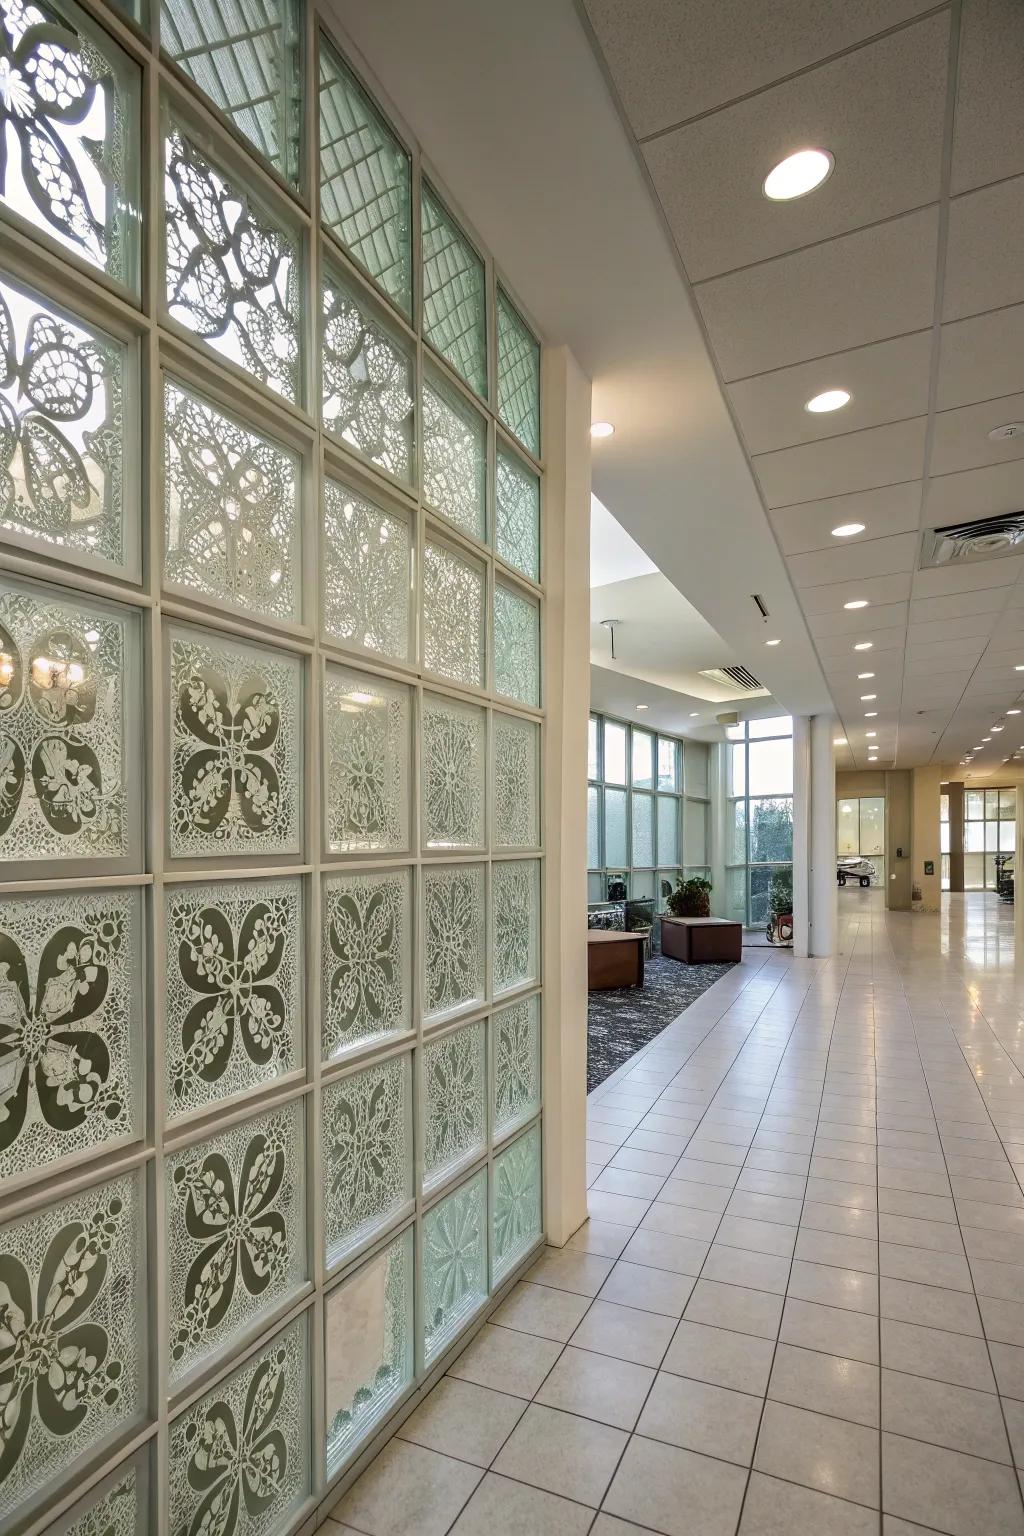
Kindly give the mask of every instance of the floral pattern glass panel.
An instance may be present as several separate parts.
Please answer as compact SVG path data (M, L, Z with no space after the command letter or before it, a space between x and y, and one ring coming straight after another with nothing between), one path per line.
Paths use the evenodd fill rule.
M390 658L409 660L411 645L410 604L413 537L408 520L394 515L339 482L327 478L324 485L324 521L321 564L323 623L326 634L344 646L356 646Z
M523 704L537 706L540 700L540 655L539 608L535 602L498 583L494 591L494 687L498 693Z
M499 448L497 456L495 549L499 557L533 581L539 580L540 558L540 481L515 455Z
M165 1167L168 1332L167 1341L170 1380L174 1385L221 1353L278 1306L305 1279L303 1102L299 1100L275 1111L241 1123L207 1141L168 1156Z
M422 463L424 500L463 531L480 540L486 538L486 428L482 416L450 387L429 379L424 381L422 404Z
M468 1182L436 1205L423 1217L423 1290L425 1362L429 1367L487 1299L487 1174L484 1168Z
M301 621L301 561L298 457L271 439L256 432L166 377L164 385L164 484L165 580L220 605L228 604L250 613L293 623Z
M493 1189L492 1244L492 1286L497 1285L538 1240L542 1231L541 1196L541 1143L539 1126L535 1126L495 1157L492 1170Z
M79 1457L97 1453L109 1438L126 1432L144 1412L145 1348L141 1309L146 1283L140 1260L146 1233L138 1175L130 1174L91 1188L0 1229L0 1385L4 1406L0 1444L0 1526L10 1530L13 1515L46 1488L67 1480Z
M325 1301L327 1473L331 1478L383 1418L413 1379L413 1231L410 1227L330 1293Z
M412 1197L411 1057L405 1053L323 1086L321 1135L324 1176L324 1224L328 1266L332 1266L363 1244L404 1209Z
M174 627L170 632L170 852L176 857L300 852L302 844L301 804L302 764L301 730L302 664L298 658L232 642L213 633Z
M485 265L430 187L424 182L421 207L422 233L423 335L478 395L487 396L486 309Z
M540 346L503 290L498 288L498 414L502 422L535 457L539 457L540 437Z
M485 577L482 567L461 557L446 545L427 542L424 551L423 592L424 661L427 670L454 682L481 687L484 683L484 629Z
M80 1159L112 1142L140 1135L143 1065L139 1023L142 1014L141 911L139 891L114 889L88 893L14 896L0 902L0 1181L36 1172L71 1156Z
M424 1181L426 1187L433 1187L459 1165L484 1149L487 1131L486 1051L486 1023L480 1021L428 1042L423 1049L425 1116Z
M425 693L422 710L422 739L423 829L426 847L435 849L482 848L485 843L484 783L486 750L486 721L483 709Z
M210 163L178 129L172 128L165 143L165 226L167 306L172 317L253 378L290 401L298 403L300 366L299 329L300 255L296 236L271 220L251 198Z
M386 683L375 677L329 666L325 682L325 836L331 854L368 851L389 852L409 849L410 698L407 687Z
M539 938L540 866L537 860L496 861L492 868L492 972L494 993L535 982L539 976Z
M423 870L424 912L425 1013L430 1016L440 1016L482 1000L484 996L485 890L484 868L479 865L429 866Z
M492 1064L494 1132L495 1139L507 1135L538 1112L541 1104L541 1067L540 998L536 994L496 1011L492 1018Z
M530 722L496 712L492 716L494 790L494 844L501 848L536 847L539 843L538 748L538 728Z
M168 1443L170 1536L274 1536L289 1527L293 1515L310 1491L309 1374L306 1316L301 1316L171 1423Z
M326 879L323 884L322 999L322 1050L324 1059L333 1059L352 1047L411 1027L411 976L410 875L408 870L345 875Z
M47 1536L147 1536L149 1529L148 1485L145 1452L138 1454L109 1476L74 1506L65 1517L47 1528Z
M415 363L408 345L370 315L368 305L358 301L328 267L323 282L321 363L322 369L321 415L323 427L361 455L404 483L412 484L414 476Z

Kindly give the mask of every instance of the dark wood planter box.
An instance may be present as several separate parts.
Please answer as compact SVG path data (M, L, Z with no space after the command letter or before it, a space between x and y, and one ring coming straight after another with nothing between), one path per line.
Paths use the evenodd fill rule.
M590 930L588 934L588 991L644 985L644 932L631 933Z
M661 920L661 948L664 955L692 964L705 963L738 962L742 956L742 926L738 921L709 917L677 917L663 916Z

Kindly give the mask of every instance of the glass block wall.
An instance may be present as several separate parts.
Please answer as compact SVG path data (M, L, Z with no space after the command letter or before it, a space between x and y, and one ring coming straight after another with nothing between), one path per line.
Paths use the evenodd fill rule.
M15 1536L285 1536L305 1523L392 1415L442 1360L541 1240L541 802L544 685L539 344L491 260L311 10L286 0L208 7L172 0L142 11L51 0L0 13L8 71L0 204L0 1106L0 1529Z

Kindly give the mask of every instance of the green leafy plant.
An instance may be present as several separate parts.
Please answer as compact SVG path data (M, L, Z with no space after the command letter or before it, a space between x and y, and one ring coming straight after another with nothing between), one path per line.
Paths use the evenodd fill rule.
M678 880L675 888L667 898L666 904L669 914L676 917L706 917L710 915L710 896L712 889L712 883L704 877L692 877L684 881Z
M775 917L792 914L793 905L792 867L772 870L769 887L768 902L770 914Z

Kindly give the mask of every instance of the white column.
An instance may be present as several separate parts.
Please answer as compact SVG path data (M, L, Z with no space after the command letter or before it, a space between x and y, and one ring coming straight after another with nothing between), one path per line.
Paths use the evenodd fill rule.
M811 717L794 716L793 721L793 945L796 957L805 958L810 954L809 892L811 852L811 810L812 794L811 771Z
M810 722L810 849L808 894L809 916L809 955L827 957L834 953L837 925L836 834L835 762L833 741L835 719L826 715L815 715Z

